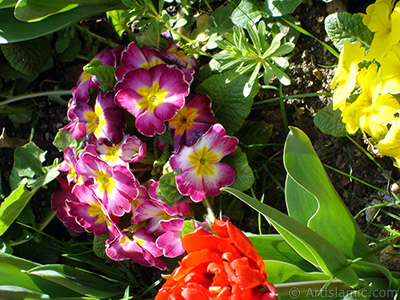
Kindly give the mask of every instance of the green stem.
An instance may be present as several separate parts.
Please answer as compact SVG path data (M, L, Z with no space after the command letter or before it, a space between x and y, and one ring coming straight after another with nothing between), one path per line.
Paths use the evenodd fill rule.
M52 91L40 92L28 94L21 95L9 98L7 100L0 102L0 106L5 105L19 101L26 99L34 98L38 97L49 96L72 96L72 91L70 90L62 90L58 91Z
M88 34L99 41L105 44L109 45L114 48L118 46L119 46L119 44L111 41L110 39L107 39L90 31L83 27L76 24L75 23L75 27L82 33L86 33Z
M207 212L207 216L208 220L210 223L214 223L215 218L214 213L212 210L211 206L207 197L202 201L206 208Z
M326 92L327 93L313 93L301 94L286 96L274 98L256 102L253 105L253 106L265 104L277 101L282 99L286 100L290 99L303 98L309 97L324 96L332 96L333 94L334 93L330 93Z
M282 118L283 123L286 134L288 134L289 133L288 122L285 107L284 103L284 99L282 91L282 84L280 84L279 88L280 102L280 106Z

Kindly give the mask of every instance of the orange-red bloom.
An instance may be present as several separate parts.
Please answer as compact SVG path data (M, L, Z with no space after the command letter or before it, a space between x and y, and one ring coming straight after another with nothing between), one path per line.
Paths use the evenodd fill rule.
M237 228L228 221L215 220L211 228L216 235L212 234L204 229L200 228L184 236L182 242L187 254L182 260L179 267L175 269L158 293L155 300L209 300L213 299L224 300L276 300L277 296L273 285L267 281L267 274L265 264L248 238Z

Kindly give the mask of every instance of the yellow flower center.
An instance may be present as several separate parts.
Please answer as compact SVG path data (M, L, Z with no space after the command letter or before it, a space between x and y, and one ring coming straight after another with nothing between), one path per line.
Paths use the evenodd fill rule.
M138 102L137 106L141 109L143 110L147 109L149 113L153 113L152 112L158 105L162 104L167 94L167 90L163 88L164 89L159 90L159 82L154 82L151 88L150 88L146 86L143 87L138 89L138 93L143 97Z
M119 158L119 154L120 148L119 146L110 147L106 146L107 153L104 156L105 160L109 162L113 163Z
M169 121L169 125L175 127L175 134L182 134L187 130L192 128L194 123L194 119L198 116L197 112L198 110L194 108L189 107L185 107L180 110L179 110L177 114L174 118Z
M90 79L92 76L92 74L85 72L83 72L82 75L82 81L80 82L83 82Z
M106 125L106 121L102 115L102 110L100 106L96 105L94 111L89 111L85 112L85 117L89 122L87 125L87 130L90 134L92 131L97 138L100 134L104 125Z
M90 202L90 207L88 208L88 212L91 216L96 217L97 217L95 222L97 223L101 223L105 221L108 223L108 221L101 207L101 204L97 202Z
M152 60L149 65L149 63L142 64L141 67L142 68L147 69L145 70L149 70L150 68L159 64L161 64L161 61L160 60L156 58L157 59Z
M179 50L175 47L170 47L172 48L168 49L169 52L174 54L178 56L180 58L185 62L187 62L187 60L185 52L181 50Z
M203 148L199 149L198 153L194 152L188 156L190 163L195 166L194 167L197 176L201 176L203 174L207 176L214 175L214 168L213 164L217 163L220 160L218 156L215 152L209 151L208 147L204 146Z
M110 174L106 173L102 170L98 171L94 171L94 172L97 176L95 178L95 182L99 184L101 194L102 192L103 194L106 190L109 195L111 193L116 182L115 181L113 178L111 178Z

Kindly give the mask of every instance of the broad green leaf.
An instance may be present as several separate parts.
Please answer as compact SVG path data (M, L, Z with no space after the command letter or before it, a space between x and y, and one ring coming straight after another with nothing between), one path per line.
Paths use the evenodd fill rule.
M356 42L360 42L362 46L368 50L371 44L374 35L362 21L363 17L358 14L352 14L345 12L339 12L341 13L330 14L325 20L325 29L329 37L335 46L339 51L342 51L344 43L348 41L352 43Z
M296 220L269 206L243 193L228 187L225 187L220 190L226 191L232 194L266 217L268 221L272 224L282 237L305 259L317 267L321 269L324 273L341 280L348 285L354 287L358 285L359 281L357 275L343 254L333 245L321 236L312 230Z
M38 188L36 188L29 190L25 187L27 179L26 179L21 182L18 188L13 191L1 204L0 209L0 235L2 235L9 227L18 216L24 208L31 198L34 195Z
M29 75L33 75L40 72L42 68L48 60L51 54L51 39L44 37L39 38L17 43L2 45L1 49L5 57L11 66L18 71L24 74Z
M288 15L293 13L298 6L302 3L302 0L266 0L264 6L264 10L269 16L276 17L280 17L284 15Z
M13 300L30 299L28 300L35 299L51 299L49 295L30 290L19 286L11 285L0 285L0 294L2 298L2 299Z
M75 8L82 9L87 9L94 6L107 6L111 8L116 5L121 4L121 0L100 0L96 1L84 0L80 0L72 2L72 4L70 0L60 0L56 1L46 0L20 0L17 5L15 9L15 14L16 18L22 21L26 21L30 22L39 21L52 15L70 11Z
M234 170L236 175L233 184L229 187L242 191L248 190L253 184L255 180L252 169L249 166L246 154L238 147L233 155L225 156L222 162L227 164L231 166Z
M233 12L232 11L231 19L234 24L235 25L241 27L245 27L247 23L255 24L256 23L261 19L262 15L261 11L260 2L256 0L242 0L239 5L235 8Z
M12 43L26 40L30 40L51 33L75 23L76 23L82 19L113 9L118 9L121 5L116 5L112 6L104 4L94 3L96 4L79 7L65 12L50 16L41 21L30 23L18 20L14 16L14 8L10 7L11 8L0 9L0 44ZM42 2L51 2L49 0ZM18 27L18 31L14 29Z
M17 0L1 0L0 3L0 7L1 9L9 7L14 7L17 2Z
M297 282L306 281L329 280L330 276L321 272L316 271L312 272L307 272L303 270L297 266L284 261L276 260L270 260L266 259L268 260L264 260L267 268L268 277L269 281L273 284L282 283Z
M68 147L72 147L73 148L77 146L77 141L72 137L71 133L67 130L59 130L54 138L53 145L57 147L59 151L66 151L64 150Z
M17 147L14 153L14 167L17 171L20 177L28 177L41 176L43 173L42 168L42 164L45 160L46 151L43 151L32 142L20 147Z
M228 84L227 85L226 80L233 72L224 72L224 73L212 76L205 80L197 87L196 92L207 94L212 100L212 109L219 123L223 125L229 135L231 135L241 128L245 120L250 113L254 98L259 89L259 84L255 83L250 94L246 97L243 96L243 92L245 85L248 81L250 75L243 75Z
M286 241L281 235L275 234L269 234L265 235L247 235L247 236L257 250L258 254L265 260L273 260L288 263L308 272L314 272L318 271L315 267L299 255ZM268 274L270 274L270 270L267 268Z
M159 179L159 184L156 190L157 195L160 199L161 200L171 206L176 204L183 197L179 192L176 184L175 177L180 174L182 173L179 169L165 174Z
M323 133L331 135L337 137L343 137L348 135L346 130L345 125L342 121L342 117L340 109L333 110L333 103L331 102L325 107L319 111L317 113L314 118L314 123Z
M59 297L78 296L78 294L61 287L58 285L41 278L34 278L26 273L25 271L41 265L9 254L0 253L0 286L14 286L19 285L13 290L17 297L14 299L25 299L21 296L26 292L49 294L51 296ZM19 288L22 294L18 294L17 288ZM0 289L0 295L3 295L1 291ZM12 299L11 297L6 299Z
M292 217L302 222L308 219L307 226L330 242L348 258L352 259L363 256L371 251L359 227L334 188L308 138L299 128L291 127L285 144L284 153L284 164L290 178L285 189L287 207L289 212ZM377 261L372 255L364 259L373 262ZM299 202L299 194L302 198ZM296 183L301 187L296 187Z
M111 297L120 294L123 289L112 288L109 283L86 272L77 269L67 265L43 265L27 270L27 274L48 280L83 295L102 298Z

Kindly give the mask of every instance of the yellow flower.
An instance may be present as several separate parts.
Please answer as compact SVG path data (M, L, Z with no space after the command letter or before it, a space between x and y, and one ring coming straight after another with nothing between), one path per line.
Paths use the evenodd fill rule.
M389 0L384 0L382 1L378 1L367 8L367 15L364 15L363 22L371 31L375 33L374 38L371 44L369 52L366 57L366 60L375 60L379 61L390 51L392 46L396 44L400 41L400 6L399 2L393 10L393 1Z
M382 75L382 89L381 93L385 94L386 93L396 94L400 93L400 44L395 45L381 61Z
M399 148L400 140L400 119L396 118L390 128L384 139L381 140L375 147L379 150L380 154L393 157L396 159L395 166L399 168L400 156L400 146Z
M365 54L365 50L358 41L353 44L347 41L344 44L343 50L340 55L337 69L331 83L331 88L335 90L333 97L333 109L342 109L344 108L347 96L351 93L355 86L356 82L356 78L358 71L358 65L364 58Z
M346 129L350 134L354 134L359 128L368 134L373 138L378 140L388 132L387 125L393 121L397 112L400 108L400 104L391 94L379 95L380 85L379 81L380 73L377 69L377 65L373 64L367 69L362 69L357 77L357 80L362 88L362 92L354 102L346 105L342 112L343 121L346 125Z

